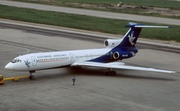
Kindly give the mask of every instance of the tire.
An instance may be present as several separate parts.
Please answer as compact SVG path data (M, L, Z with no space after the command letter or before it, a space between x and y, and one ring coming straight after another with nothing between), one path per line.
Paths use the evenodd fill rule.
M29 79L32 80L34 79L34 76L30 75L32 76L29 76Z

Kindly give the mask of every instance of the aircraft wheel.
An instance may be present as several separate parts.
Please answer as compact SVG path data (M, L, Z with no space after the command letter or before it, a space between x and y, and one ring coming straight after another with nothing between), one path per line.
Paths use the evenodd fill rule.
M108 72L104 72L106 73L104 74L108 76Z
M108 76L110 76L112 74L109 72L104 73Z
M116 75L116 71L112 71L112 75Z
M34 76L30 75L29 78L31 80L35 79L34 78Z
M116 71L109 71L105 73L108 77L109 76L116 75Z

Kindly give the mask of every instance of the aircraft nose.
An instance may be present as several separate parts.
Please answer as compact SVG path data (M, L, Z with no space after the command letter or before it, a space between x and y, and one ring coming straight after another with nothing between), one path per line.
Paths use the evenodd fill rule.
M8 63L5 67L5 69L12 70L14 70L13 64L12 63Z

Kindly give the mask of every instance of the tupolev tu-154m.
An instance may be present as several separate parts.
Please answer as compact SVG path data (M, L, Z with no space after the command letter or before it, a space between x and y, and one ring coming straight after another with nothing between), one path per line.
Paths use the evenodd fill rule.
M111 70L114 69L124 69L133 70L150 71L166 73L175 73L175 71L164 70L160 69L150 68L140 67L125 65L125 63L121 62L123 59L127 59L135 56L135 55L138 51L138 50L135 46L136 42L138 38L142 28L169 28L169 26L153 26L129 22L129 24L124 27L129 27L129 29L122 39L106 39L104 42L105 48L96 49L78 50L61 51L53 52L29 53L31 54L29 54L21 55L15 58L5 66L5 69L16 71L29 71L30 75L29 77L30 79L34 79L33 72L34 74L36 70L41 70L57 68L65 67L82 66L87 66L105 68L107 69L106 74L111 75L116 74L116 71Z

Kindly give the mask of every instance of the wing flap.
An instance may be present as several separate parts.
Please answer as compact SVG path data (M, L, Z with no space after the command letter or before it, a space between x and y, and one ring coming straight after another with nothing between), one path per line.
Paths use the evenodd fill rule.
M175 71L164 70L152 68L148 68L142 67L133 66L125 65L125 63L121 62L117 62L105 63L91 62L76 62L71 65L72 66L86 66L97 67L108 68L123 69L135 70L146 71L158 72L165 73L175 73Z

